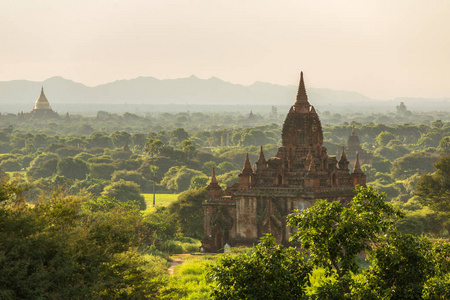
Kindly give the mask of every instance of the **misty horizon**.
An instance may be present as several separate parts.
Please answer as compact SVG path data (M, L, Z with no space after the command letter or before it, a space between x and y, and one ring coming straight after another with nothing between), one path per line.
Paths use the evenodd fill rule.
M186 78L194 74L199 78L217 77L227 82L248 86L256 82L268 82L284 86L297 85L300 70L306 72L308 87L324 87L335 90L355 91L373 99L391 99L401 97L441 98L450 96L449 74L450 64L450 5L444 0L394 2L369 0L357 2L344 0L330 2L316 1L265 1L259 2L230 0L226 2L196 1L109 1L97 0L78 3L65 1L49 0L44 3L6 0L0 3L0 34L4 42L0 50L0 81L24 79L38 81L58 75L92 87L118 80L150 76L157 78Z

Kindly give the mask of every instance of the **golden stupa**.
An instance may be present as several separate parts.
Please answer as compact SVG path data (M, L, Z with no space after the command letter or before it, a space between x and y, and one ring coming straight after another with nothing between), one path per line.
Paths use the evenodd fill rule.
M41 91L41 93L35 104L34 109L35 110L51 110L51 108L48 100L45 95L42 86Z
M50 105L48 100L45 95L42 86L40 95L36 101L33 109L30 113L32 117L40 117L38 118L45 117L58 117L57 113L53 111Z

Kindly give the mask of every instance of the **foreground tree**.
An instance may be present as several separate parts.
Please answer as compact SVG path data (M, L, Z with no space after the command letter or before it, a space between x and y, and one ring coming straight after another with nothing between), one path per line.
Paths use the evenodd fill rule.
M372 260L371 266L363 273L364 277L361 281L354 284L354 287L352 299L446 299L450 296L450 277L448 277L450 270L450 244L446 242L440 241L433 243L426 238L400 234L395 232L386 237L385 241L371 251L370 256Z
M363 251L371 251L373 243L379 241L379 235L388 231L392 226L394 220L402 216L401 212L385 201L385 194L379 194L371 187L365 188L356 186L356 195L347 207L339 202L328 202L324 200L318 200L314 206L304 211L296 211L288 217L288 226L297 227L297 232L289 239L293 242L300 241L304 249L308 250L315 265L326 268L330 275L335 272L339 278L348 275L352 272L358 272L358 266L355 260L356 256Z
M305 295L305 287L308 281L308 276L312 270L312 266L304 261L304 254L291 247L286 248L276 243L271 235L262 238L260 243L249 253L240 255L235 257L231 256L226 256L220 260L217 264L211 267L210 275L214 283L214 288L211 295L213 299L302 299Z
M151 265L137 252L133 250L139 245L139 229L142 219L140 212L135 206L104 198L99 202L75 196L66 196L57 194L42 200L32 207L27 205L22 201L18 201L13 205L0 206L0 299L156 299L160 294L160 289L164 284L164 271ZM11 194L11 190L7 189L3 194Z

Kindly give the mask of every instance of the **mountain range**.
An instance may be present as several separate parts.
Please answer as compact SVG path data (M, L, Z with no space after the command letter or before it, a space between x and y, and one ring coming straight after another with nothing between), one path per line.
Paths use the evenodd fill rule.
M149 107L173 105L180 108L188 106L208 107L221 106L265 106L269 105L282 106L290 106L295 100L297 87L292 85L285 86L261 82L246 86L227 82L217 78L201 79L193 75L187 78L159 80L153 77L140 77L129 80L120 80L92 87L60 77L53 77L40 82L21 80L6 81L0 82L0 112L14 112L30 110L38 97L42 85L51 105L57 110L68 110L82 107L108 110L108 107L128 105ZM350 91L341 91L322 88L306 88L310 103L320 110L339 111L384 111L394 109L400 102L404 102L410 110L450 110L450 98L436 99L410 98L399 98L388 101L382 101L370 98L359 93Z

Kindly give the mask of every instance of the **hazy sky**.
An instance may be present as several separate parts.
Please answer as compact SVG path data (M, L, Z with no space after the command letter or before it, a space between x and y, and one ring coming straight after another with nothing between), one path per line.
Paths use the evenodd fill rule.
M142 76L151 76L161 79L187 77L192 74L205 79L214 76L233 83L250 84L261 81L285 85L298 83L300 69L304 71L307 87L315 87L357 91L373 98L386 99L403 96L438 97L450 97L450 0L329 0L294 0L290 1L244 0L194 0L188 1L152 0L0 0L0 81L23 79L40 81L56 75L92 86L120 79L130 79Z

